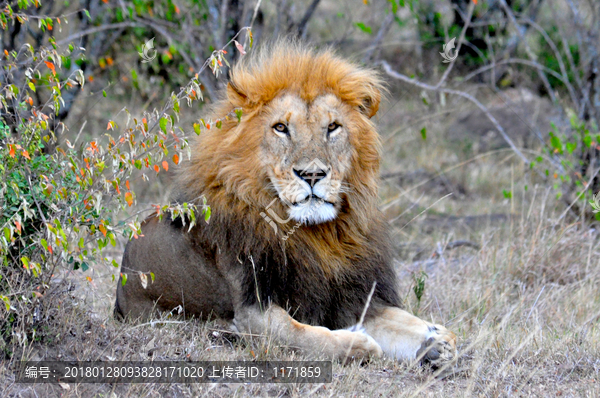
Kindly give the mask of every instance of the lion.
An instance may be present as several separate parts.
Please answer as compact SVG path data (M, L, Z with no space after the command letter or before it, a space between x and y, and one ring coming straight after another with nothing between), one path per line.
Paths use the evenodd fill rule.
M456 358L456 335L442 326L430 323L402 310L392 260L393 252L387 222L378 208L378 185L381 145L372 118L377 112L385 86L376 71L356 65L336 55L331 49L316 50L298 42L283 39L245 57L232 68L223 99L214 104L212 120L221 120L221 128L205 129L191 145L191 160L181 165L173 199L180 203L205 198L213 211L209 223L200 223L189 230L182 220L150 217L141 225L143 236L126 244L120 273L132 275L154 272L155 282L143 287L140 278L130 277L125 284L118 283L114 315L120 318L147 318L175 308L183 309L185 316L206 319L217 317L230 323L236 332L269 335L280 344L337 360L386 356L401 360L421 359L437 368ZM241 120L235 116L235 110L242 110Z

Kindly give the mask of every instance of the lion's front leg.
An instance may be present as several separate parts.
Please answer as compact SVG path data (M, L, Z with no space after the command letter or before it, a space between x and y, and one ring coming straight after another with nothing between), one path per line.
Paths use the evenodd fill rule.
M266 335L274 338L278 344L300 349L305 352L316 354L323 354L328 358L339 360L362 360L371 357L378 357L382 355L382 350L373 338L364 333L345 330L331 330L325 327L313 326L297 322L281 307L272 304L266 311L262 311L258 308L251 306L235 309L234 325L240 332Z
M369 335L380 345L385 355L401 360L413 360L420 357L422 361L431 363L434 367L439 367L452 360L456 357L456 335L441 325L435 325L425 321L403 310L393 307L386 307L377 316L365 322L364 327Z

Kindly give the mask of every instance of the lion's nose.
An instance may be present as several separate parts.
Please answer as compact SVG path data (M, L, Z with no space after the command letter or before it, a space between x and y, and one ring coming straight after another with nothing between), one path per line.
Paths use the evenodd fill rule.
M305 170L292 169L297 177L307 182L312 189L316 184L318 182L327 176L327 171L321 169Z

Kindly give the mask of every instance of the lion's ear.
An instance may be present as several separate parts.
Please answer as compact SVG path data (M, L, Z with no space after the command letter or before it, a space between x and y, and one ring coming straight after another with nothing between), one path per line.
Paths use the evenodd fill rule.
M369 118L371 118L377 113L381 100L381 89L379 88L380 84L368 84L367 82L359 108L360 112Z
M235 104L241 104L245 103L247 99L247 95L243 93L241 89L232 81L231 79L227 86L227 96L230 101L231 102Z

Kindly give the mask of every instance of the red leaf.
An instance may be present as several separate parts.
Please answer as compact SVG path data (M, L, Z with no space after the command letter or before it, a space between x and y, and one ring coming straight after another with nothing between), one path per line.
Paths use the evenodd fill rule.
M173 158L173 162L176 164L180 163L179 162L179 156L176 154L174 154L172 160Z
M44 61L47 67L52 71L53 75L56 75L55 65L51 62L47 61Z
M169 166L168 165L167 161L163 161L162 163L162 167L163 167L165 171L168 171Z
M160 170L158 165L154 165L154 167L153 167L157 174L159 171Z

